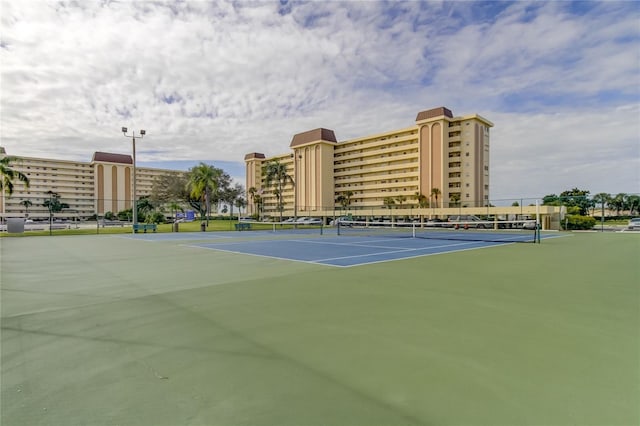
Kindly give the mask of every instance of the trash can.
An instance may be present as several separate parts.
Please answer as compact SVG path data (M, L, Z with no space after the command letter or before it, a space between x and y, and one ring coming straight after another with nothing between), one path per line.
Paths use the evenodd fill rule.
M200 226L202 232L206 231L206 223L203 221Z
M173 232L179 232L179 224L177 221L173 223Z

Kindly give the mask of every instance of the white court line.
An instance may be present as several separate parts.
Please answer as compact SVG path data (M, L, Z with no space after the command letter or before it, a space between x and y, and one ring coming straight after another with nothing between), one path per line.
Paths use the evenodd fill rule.
M440 255L474 250L497 247L501 247L505 245L514 244L517 243L499 243L499 244L487 246L471 247L467 248L448 251L445 251L434 253L417 254L413 256L409 256L395 259L386 259L349 265L338 265L326 264L330 266L342 267L344 268L383 263L400 260L412 259L420 257L424 257Z
M319 263L316 261L311 261L281 257L251 253L229 250L221 249L213 247L208 247L201 245L194 245L182 244L178 246L180 246L201 249L205 249L223 252L235 254L238 254L265 258L281 260L297 262L306 263L316 265L326 266L333 267L340 267L337 265Z
M433 249L438 249L442 248L459 246L472 244L476 244L479 242L465 242L463 243L450 244L439 246L435 246L419 248L409 248L393 250L393 251L380 252L369 254L346 256L330 258L316 260L316 262L321 262L333 260L339 260L353 258L373 256L384 255L390 254L407 252L414 251L423 251ZM397 259L388 259L391 260L399 260Z

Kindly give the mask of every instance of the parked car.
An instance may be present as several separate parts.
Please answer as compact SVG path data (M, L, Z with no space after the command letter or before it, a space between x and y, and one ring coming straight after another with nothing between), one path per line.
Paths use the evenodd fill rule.
M430 219L425 222L425 226L430 227L443 227L444 225L444 221L440 219L436 218L432 218L434 219Z
M320 225L323 223L321 218L303 217L297 219L294 223L309 225Z
M353 216L342 216L335 219L336 220L331 220L329 224L331 225L329 226L336 226L340 223L349 222L354 221Z
M640 218L633 218L629 220L628 227L629 230L640 230Z
M458 215L454 216L449 216L448 223L441 224L444 227L451 228L455 226L454 222L465 222L465 228L476 228L480 229L489 228L488 224L478 217L473 215Z

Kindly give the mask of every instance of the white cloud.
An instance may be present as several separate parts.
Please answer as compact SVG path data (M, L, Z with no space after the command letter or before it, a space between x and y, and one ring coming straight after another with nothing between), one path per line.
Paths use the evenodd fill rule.
M121 126L148 131L137 150L140 161L213 159L242 162L245 152L283 153L287 150L293 134L318 127L333 128L340 140L410 126L419 110L445 105L462 115L477 112L497 124L492 134L492 194L497 195L537 195L579 185L591 190L640 192L637 173L632 170L638 163L638 99L640 95L639 10L626 2L589 3L590 10L576 12L562 2L516 2L508 4L465 2L313 2L282 5L277 2L234 3L226 2L13 2L2 0L2 35L0 53L2 144L10 154L88 160L94 151L128 152L131 144L118 133ZM596 125L604 115L606 124L624 118L625 126ZM555 117L571 126L542 125ZM601 177L597 175L616 170L628 170ZM546 147L555 139L554 150L531 147ZM626 153L622 159L611 155L617 151ZM290 13L278 14L279 9L290 9Z

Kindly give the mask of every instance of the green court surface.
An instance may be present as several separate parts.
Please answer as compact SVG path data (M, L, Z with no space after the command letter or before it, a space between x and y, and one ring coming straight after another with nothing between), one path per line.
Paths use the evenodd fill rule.
M107 235L1 239L1 425L469 425L636 425L640 423L640 256L640 235L628 233L585 233L547 240L540 244L518 244L345 268L339 268L202 249L171 241L152 242Z

